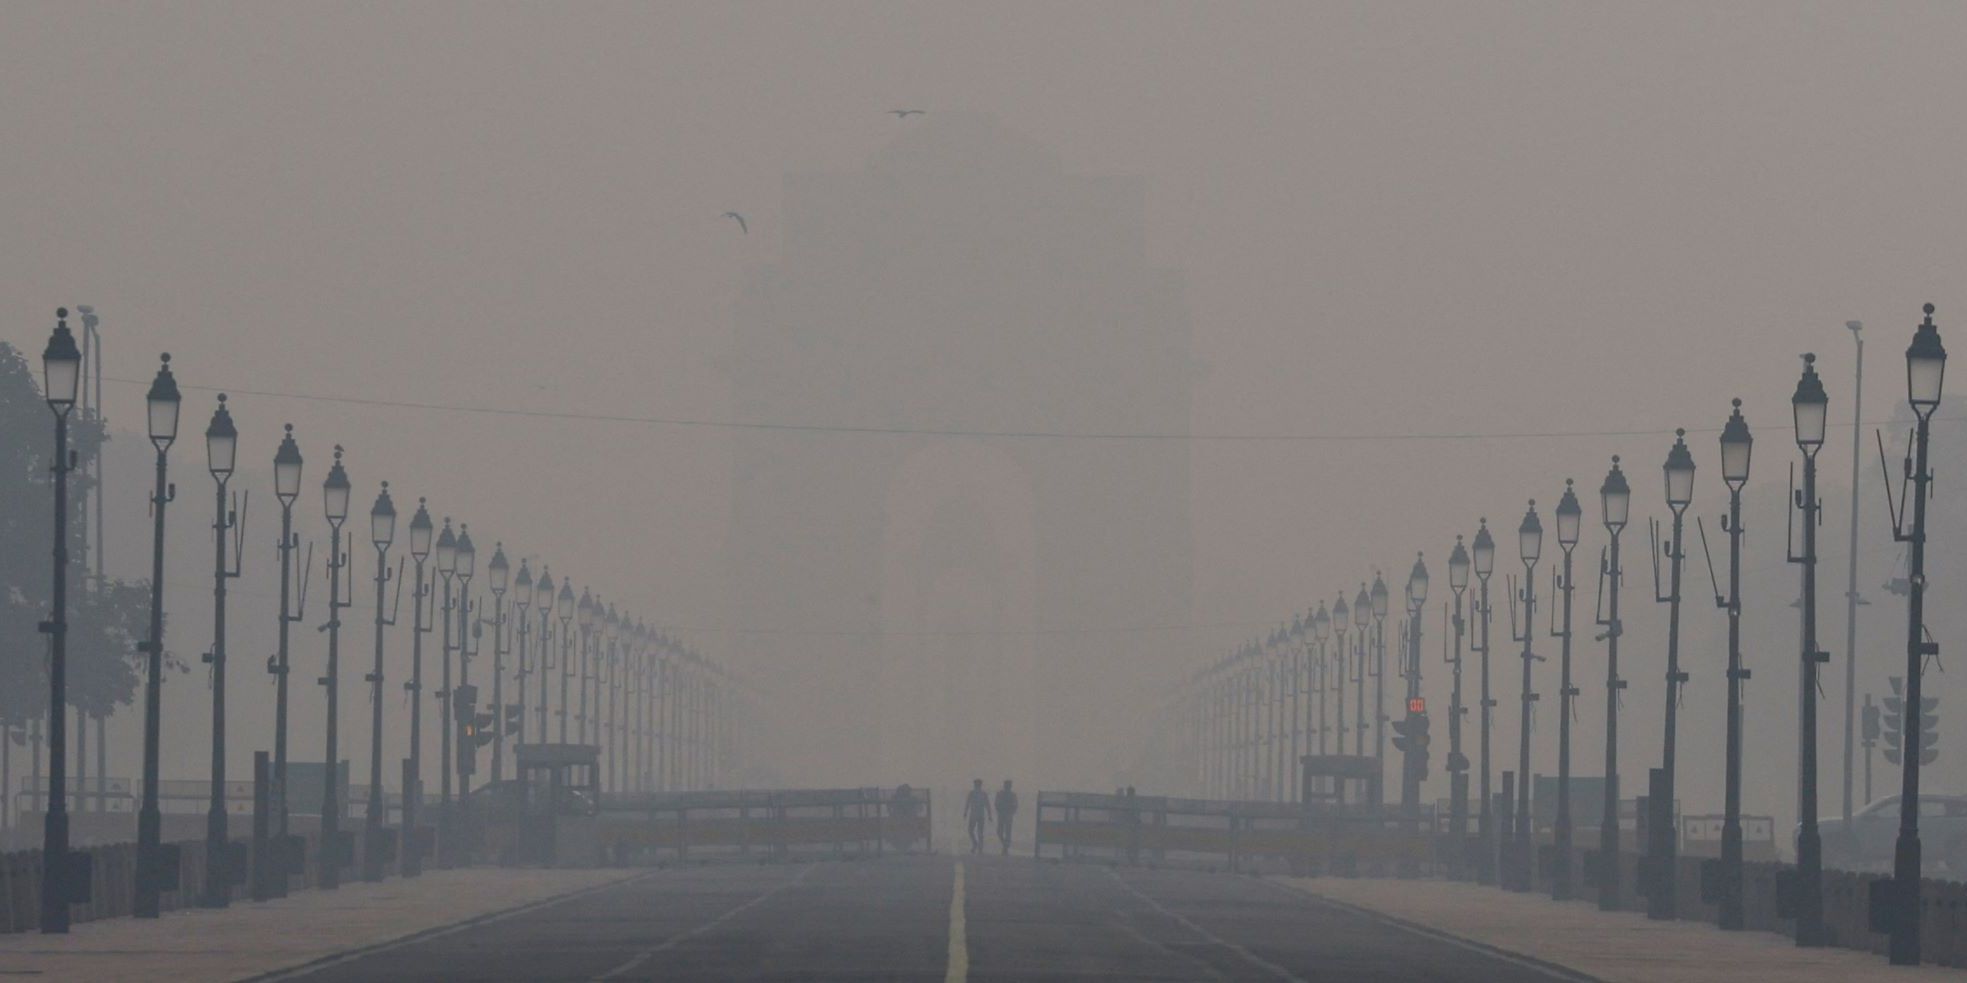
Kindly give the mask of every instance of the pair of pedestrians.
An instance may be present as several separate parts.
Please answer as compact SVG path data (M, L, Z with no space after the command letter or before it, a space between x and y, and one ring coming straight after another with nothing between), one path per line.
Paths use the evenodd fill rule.
M1020 805L1010 780L1006 779L996 795L994 806L991 797L984 789L982 779L973 779L973 786L966 799L963 812L968 828L972 854L982 854L986 828L994 812L1003 855L1008 855L1012 839L1013 819Z

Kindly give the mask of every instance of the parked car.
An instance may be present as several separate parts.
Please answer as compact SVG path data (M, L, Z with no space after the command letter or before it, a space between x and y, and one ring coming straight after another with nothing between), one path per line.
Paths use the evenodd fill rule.
M1821 819L1819 825L1825 867L1857 870L1891 869L1900 818L1899 795L1877 799L1858 810L1848 822L1840 818ZM1926 869L1943 865L1954 878L1967 878L1967 796L1925 793L1919 799L1919 830Z

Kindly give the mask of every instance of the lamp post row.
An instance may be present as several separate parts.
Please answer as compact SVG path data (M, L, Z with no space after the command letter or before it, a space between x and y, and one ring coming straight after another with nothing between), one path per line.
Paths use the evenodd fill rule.
M584 635L598 622L605 651L582 663L582 740L601 740L605 706L611 792L652 791L704 781L722 764L720 669L640 622L597 603L583 614ZM88 858L70 848L67 800L67 590L70 561L68 475L78 464L69 446L69 420L78 399L84 359L63 308L43 354L43 394L55 418L51 611L38 628L49 637L48 795L43 834L40 928L45 934L68 932L71 905L89 900ZM166 353L146 394L146 430L155 452L155 479L150 501L153 541L148 633L136 646L145 659L143 764L133 915L158 917L162 892L179 887L178 847L163 843L159 780L163 668L163 567L166 508L176 499L167 457L178 436L182 397ZM228 581L241 577L247 496L229 488L237 465L238 431L223 393L205 431L208 470L214 481L213 645L202 657L211 674L211 769L200 905L224 907L246 871L245 852L229 835L226 792ZM422 635L434 629L426 616L435 590L424 569L434 545L443 588L445 749L442 821L451 813L451 713L456 696L466 694L471 645L469 584L476 556L466 529L453 536L448 518L439 537L423 500L409 526L414 571L409 756L402 764L404 826L415 831L421 795ZM273 753L265 772L265 826L256 820L254 869L264 874L251 887L255 899L284 894L293 851L259 848L261 836L284 848L295 842L289 826L290 626L304 618L307 568L292 520L304 462L289 424L274 456L274 491L280 505L278 646L266 664L275 686ZM339 445L322 493L330 533L326 673L321 679L326 707L319 886L333 889L350 857L339 827L343 783L338 754L340 612L351 605L349 551L343 538L351 488ZM493 778L502 778L504 737L521 738L528 678L550 668L551 614L558 608L563 645L575 604L564 577L557 594L546 569L535 583L524 559L513 597L518 614L520 702L511 718L502 703L508 563L500 546L488 567L494 601ZM398 516L385 481L370 512L370 538L376 554L373 666L366 676L371 704L369 780L364 829L364 878L380 879L395 849L387 817L382 749L386 629L397 623L387 589L395 582L399 603L403 562L389 569ZM420 840L413 835L399 858L405 876L421 870ZM538 596L538 659L526 659L532 626L525 613ZM681 721L670 706L681 688L696 701ZM542 739L546 732L547 688L542 674L537 712ZM451 693L449 654L460 653L458 694ZM459 754L462 799L474 755ZM596 708L590 731L586 706L591 684ZM561 707L564 738L566 681L563 675ZM450 641L454 607L459 638Z
M1196 775L1207 795L1254 795L1343 804L1329 789L1264 778L1272 757L1291 766L1303 754L1347 753L1346 731L1354 731L1353 756L1366 756L1365 679L1384 673L1386 595L1384 580L1299 616L1262 644L1246 645L1196 676L1189 730ZM1459 873L1527 892L1534 883L1529 781L1534 692L1535 568L1541 556L1543 528L1533 501L1517 529L1524 582L1511 585L1512 622L1519 604L1524 618L1511 637L1522 645L1518 772L1506 843L1493 817L1488 584L1494 568L1494 542L1484 518L1468 546L1458 536L1450 560L1444 661L1452 671L1449 713L1449 831L1465 847L1455 859ZM1941 397L1946 356L1928 304L1907 353L1907 398L1917 420L1903 468L1912 503L1909 516L1892 508L1894 538L1908 545L1907 636L1903 699L1907 748L1901 757L1901 804L1892 878L1874 896L1874 921L1888 928L1892 963L1919 962L1919 773L1930 739L1923 724L1923 669L1939 648L1927 635L1924 617L1930 426ZM1788 892L1798 946L1826 945L1818 803L1818 685L1830 655L1820 648L1817 621L1817 535L1823 508L1817 494L1817 454L1826 439L1828 396L1809 353L1791 400L1794 435L1802 460L1802 483L1790 491L1787 560L1800 566L1799 752L1797 865ZM1671 530L1650 523L1655 601L1668 606L1661 762L1648 776L1641 884L1649 916L1668 920L1678 915L1675 777L1680 690L1690 679L1679 659L1685 516L1693 501L1695 461L1681 429L1661 467ZM1742 685L1749 677L1741 639L1741 498L1750 474L1754 438L1736 399L1719 439L1721 476L1730 498L1721 524L1729 539L1727 589L1715 584L1716 604L1728 617L1722 842L1712 882L1722 929L1744 926L1742 815ZM1620 673L1623 532L1630 520L1631 489L1616 454L1598 492L1608 543L1599 555L1595 637L1606 644L1604 783L1594 884L1604 909L1621 903L1619 721L1627 681ZM1555 513L1561 560L1551 577L1556 600L1549 633L1561 642L1552 892L1560 899L1572 895L1571 721L1578 689L1572 676L1574 564L1583 511L1569 479ZM1407 679L1408 713L1393 724L1403 756L1402 816L1415 817L1430 735L1420 685L1419 637L1428 574L1418 559L1408 581L1401 675ZM1462 750L1464 652L1480 655L1476 830L1469 836L1469 762ZM1851 740L1845 741L1844 814L1851 814ZM1345 721L1347 672L1355 690L1352 726ZM1276 707L1267 719L1253 715L1267 700ZM1853 587L1845 593L1852 615L1860 602ZM1847 651L1846 684L1854 680L1854 657ZM1846 731L1851 730L1852 701L1846 692Z

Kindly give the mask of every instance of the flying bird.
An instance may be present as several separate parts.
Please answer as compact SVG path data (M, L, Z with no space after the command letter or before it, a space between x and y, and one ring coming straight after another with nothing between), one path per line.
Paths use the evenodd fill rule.
M887 112L894 115L899 119L905 119L911 115L923 115L925 111L917 109L894 109Z
M742 234L748 235L748 226L744 217L740 214L734 211L726 211L721 217L733 219L739 224Z

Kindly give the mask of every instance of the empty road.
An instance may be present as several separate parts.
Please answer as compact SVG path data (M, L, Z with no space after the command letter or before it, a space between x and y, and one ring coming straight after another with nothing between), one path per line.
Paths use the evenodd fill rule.
M609 980L880 980L1459 981L1582 979L1567 973L1325 904L1259 879L1232 875L1042 863L1023 857L916 857L793 865L738 865L660 870L630 881L273 977L323 983L389 980L584 981Z

